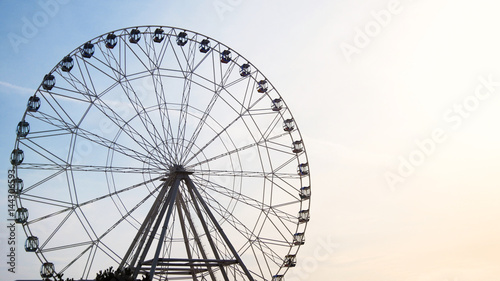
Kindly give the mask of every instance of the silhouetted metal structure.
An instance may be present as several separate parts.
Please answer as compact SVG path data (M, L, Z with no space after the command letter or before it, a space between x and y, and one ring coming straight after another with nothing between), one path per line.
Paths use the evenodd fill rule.
M112 266L132 269L135 277L148 273L156 280L283 280L285 273L298 264L297 251L305 242L305 230L310 218L311 187L309 164L301 135L289 108L272 84L256 67L234 50L212 38L190 31L158 26L141 26L116 30L93 38L67 55L44 77L37 91L29 98L26 110L16 128L16 142L11 154L12 174L8 190L17 197L15 221L22 226L26 235L25 250L36 254L41 263L40 274L41 278L53 278L59 273L76 279L91 279L97 271Z

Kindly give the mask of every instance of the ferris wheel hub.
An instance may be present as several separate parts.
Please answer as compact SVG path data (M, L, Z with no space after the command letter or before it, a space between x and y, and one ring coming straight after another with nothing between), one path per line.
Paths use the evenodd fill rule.
M175 174L193 174L193 171L186 170L182 165L175 164L169 169L170 175Z

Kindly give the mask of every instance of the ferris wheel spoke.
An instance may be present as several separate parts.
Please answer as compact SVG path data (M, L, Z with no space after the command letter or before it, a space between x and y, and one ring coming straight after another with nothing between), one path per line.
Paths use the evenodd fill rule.
M161 130L163 133L163 140L167 141L171 139L174 139L174 135L171 123L170 124L170 119L167 100L165 93L164 87L161 76L160 69L157 69L152 72L152 80L156 95L158 111L161 124ZM174 152L171 147L167 145L165 147L170 158L170 159L174 159Z
M30 163L23 163L18 166L19 169L51 170L73 171L94 172L101 172L106 173L110 172L115 173L135 173L151 175L160 175L165 176L165 170L162 168L156 168L148 167L150 168L138 167L122 167L114 166L80 165L71 165L66 163L62 164Z
M232 126L241 119L247 128L249 127L243 117L248 116L255 122L249 113L252 108L265 96L261 96L261 97L247 108L244 107L243 103L240 103L241 109L239 113L237 109L231 106L234 112L237 113L237 117L230 122L223 128L211 139L201 148L196 152L188 159L184 162L188 163L217 139ZM190 146L186 149L187 152L193 149L192 145L196 140L201 131L212 108L218 96L216 93L204 114L191 138L190 142ZM254 138L254 143L264 142L268 138L272 139L286 135L290 135L288 133L284 134L280 134L274 137L270 137L272 130L270 129L275 127L277 122L273 122L274 124L270 125L266 130L267 136L262 135L258 138ZM275 117L275 120L278 120L278 117ZM217 156L214 160L218 158ZM228 105L230 104L226 102Z
M34 132L30 132L30 136L25 137L26 140L29 140L33 142L37 141L37 139L46 138L56 137L60 136L71 135L72 131L71 130L63 129L55 129L51 130L39 131Z
M188 116L189 102L191 95L192 84L194 83L193 78L195 74L196 69L208 58L210 54L213 54L212 49L208 52L201 58L197 64L195 64L196 53L196 48L195 44L190 44L187 53L181 48L183 60L173 48L173 52L179 67L182 72L184 78L183 81L184 81L181 98L181 105L179 113L179 122L177 132L177 139L181 140L185 140L186 129ZM182 145L178 144L176 150L178 154L181 161L187 151L189 151L191 143L188 141L188 148L183 151L181 150L183 149ZM196 85L199 86L204 86L200 85Z
M165 39L164 43L159 45L160 46L159 51L157 47L155 47L155 43L151 43L151 41L150 40L150 45L152 46L151 50L147 50L152 54L155 59L154 62L158 70L161 66L166 55L168 50L173 46L172 39L171 41L172 36L168 36ZM167 33L171 35L173 31L173 29L172 29Z
M77 129L77 136L92 142L103 147L110 149L123 155L131 158L140 162L144 162L148 160L154 160L156 161L160 159L153 158L153 155L148 155L128 147L120 144L116 142L103 137L81 128Z
M123 83L124 82L120 83L120 84L130 103L134 109L137 115L143 126L150 138L154 146L157 147L162 143L161 135L155 125L141 101L131 84L131 83L127 82ZM166 159L166 155L162 155L165 157Z
M69 165L69 163L53 153L47 150L46 148L30 139L26 139L25 141L20 141L21 144L37 154L38 155L52 164L46 164L49 165L54 165L58 166L65 165Z
M142 59L139 54L139 52L137 52L135 47L137 47L140 51L144 52L140 45L139 44L132 46L126 40L122 40L122 43L123 41L125 51L133 55L146 71L149 71L149 67L148 66ZM146 58L149 60L150 60L150 58Z
M174 139L174 134L170 120L167 98L164 87L162 78L169 76L162 73L168 73L172 72L180 74L182 72L177 70L161 68L161 64L167 52L167 50L171 50L177 59L177 55L170 36L165 41L161 46L157 56L156 53L156 48L153 48L153 53L155 57L157 57L156 61L151 61L151 72L157 100L159 114L164 134L164 140ZM168 145L167 148L169 150L169 155L173 158L174 153ZM181 75L176 76L172 76L173 79L175 77L183 79Z
M266 239L259 236L263 233L257 232L247 227L244 223L239 220L226 208L220 204L218 202L210 193L204 191L204 195L205 195L207 199L210 198L211 205L216 213L230 223L234 229L238 231L241 235L250 241L261 241ZM258 243L259 247L259 251L264 258L267 264L269 259L272 261L281 260L279 256L269 245L269 243ZM291 231L290 234L287 236L282 235L283 240L279 240L273 239L271 244L276 244L282 246L289 246L289 242L287 242L287 237L292 237ZM253 252L254 256L257 256L257 253ZM224 214L229 214L229 216L224 216ZM273 224L278 231L280 230ZM241 255L245 252L240 251ZM242 248L246 247L243 244ZM265 217L269 216L267 213ZM270 270L269 266L267 270Z
M41 203L47 202L52 205L56 205L55 203L64 204L62 205L57 205L65 208L62 209L32 220L27 223L29 224L33 224L66 212L72 212L76 208L80 208L87 205L103 200L137 188L145 185L152 182L159 180L164 177L163 175L155 178L138 183L110 193L105 195L94 198L81 203L74 203L61 201L33 195L29 194L23 194L22 196L23 200L34 201ZM154 193L158 188L151 192Z
M21 194L26 194L33 189L44 184L49 181L55 178L61 174L64 173L64 170L61 170L57 171L32 184L26 188L24 188Z
M190 44L187 54L182 49L182 54L178 54L178 53L173 46L169 37L168 41L178 67L180 76L183 82L181 99L179 109L179 120L177 125L177 129L176 138L178 140L174 145L174 151L176 161L180 161L179 157L182 144L180 143L184 138L186 128L187 116L188 112L189 100L191 93L191 78L193 74L193 66L196 53ZM171 139L174 139L173 135Z
M273 264L280 266L280 261L282 264L282 260L278 257L273 257L266 251L273 249L269 246L273 244L261 243L262 239L256 238L248 241L244 248L242 248L242 253L246 253L250 250L251 254L254 258L255 263L256 261L258 271L252 272L260 277L260 278L265 279L265 277L273 274L270 267L270 263L269 258Z
M217 215L221 217L225 223L231 224L232 229L239 233L244 239L249 240L257 239L257 234L250 229L247 225L234 216L230 210L220 204L218 201L205 191L201 194L203 194L206 200L211 203L211 206ZM244 252L238 251L242 254ZM226 228L227 230L227 225Z
M94 246L92 242L86 243L88 244L92 244L86 248L81 252L69 263L61 270L61 272L65 272L71 266L81 258L85 255L85 253L89 251L90 249L89 257L89 259L91 254L92 256L92 250L94 247L92 246ZM82 276L88 275L88 269L86 270L84 270ZM86 267L87 268L88 266L88 262L87 260ZM79 245L81 246L85 246L85 244L83 245ZM94 252L95 254L95 251ZM87 259L88 261L88 258Z
M104 75L108 79L117 83L119 82L119 79L105 71L102 69L110 70L114 74L119 73L120 69L117 67L121 64L113 57L117 63L115 67L111 64L111 60L104 61L95 56L94 58L95 61L101 64L101 67L91 61L84 59L80 55L76 61L82 81L79 82L85 85L85 89L92 89L92 93L98 93L95 88L90 73L89 67L99 72L99 74ZM105 59L111 58L109 56L105 56ZM110 53L102 52L105 55Z
M289 136L289 132L281 133L276 133L275 127L276 128L281 116L277 113L269 124L265 124L268 126L259 126L255 118L252 114L248 114L251 108L248 108L242 115L241 119L243 123L248 130L251 137L254 143L258 143L263 142L266 147L268 147L267 142L283 136ZM252 131L250 128L251 124L257 127L257 132ZM276 134L278 135L271 136L271 134ZM285 153L290 153L289 151Z
M118 81L116 73L124 73L125 59L126 58L125 53L126 48L125 45L125 40L120 36L116 43L120 43L118 48L118 55L114 51L106 47L101 46L101 44L97 44L97 45L103 56L103 60L98 57L95 57L96 61L100 62L104 67L109 68L114 75L116 76L111 79ZM110 74L106 73L107 76L112 77Z
M252 82L253 80L255 85L255 81L252 79L248 79L247 77L246 81L247 80L246 86L244 92L243 98L241 100L241 107L239 113L241 115L249 111L250 109L250 103L251 103L254 91L253 92L253 87L251 87ZM246 80L242 80L243 83ZM265 96L261 96L262 99Z
M188 143L188 145L184 151L184 155L183 160L192 149L193 149L193 145L196 141L206 123L208 117L218 99L220 99L234 111L239 116L234 120L236 120L241 116L236 108L228 102L224 100L221 96L222 91L225 89L225 84L229 78L234 68L235 63L230 65L232 66L228 68L225 73L221 78L220 82L218 83L215 82L216 73L214 68L213 72L214 82L211 83L215 87L212 89L206 88L205 86L198 83L195 83L199 86L206 89L208 91L214 93L210 101L206 107ZM200 76L201 79L205 79L210 82L211 80ZM236 121L232 121L226 128L235 122ZM185 162L188 163L191 159ZM218 135L223 132L221 131ZM195 157L197 154L195 152Z
M41 249L42 254L43 253L47 253L48 252L62 250L71 248L75 248L88 245L92 245L94 243L91 241L85 241L87 242L83 242L70 244L54 247ZM90 248L86 248L82 253L85 253ZM80 257L80 256L81 255L77 256Z
M29 201L45 205L48 205L63 208L71 208L73 204L69 202L53 199L46 197L39 196L28 194L24 194L23 196L23 200Z
M125 214L119 219L110 227L99 236L99 240L101 240L107 235L121 223L131 216L134 211L135 211L143 204L149 199L153 196L154 192L150 192L134 206ZM161 188L161 185L154 190L156 191Z
M283 177L282 177L278 174L274 174L274 177L270 178L266 178L266 181L268 181L277 189L281 192L287 194L290 198L294 198L290 201L286 202L279 205L273 205L273 207L279 207L284 206L289 204L293 204L302 201L299 197L299 190L289 182L289 178ZM294 193L290 192L293 191Z
M161 64L163 58L162 54L164 54L165 44L161 44L160 50L157 55L156 48L156 44L151 38L151 36L144 36L144 47L138 43L137 48L144 54L147 61L148 67L144 61L143 63L144 66L149 69L157 69ZM132 48L131 50L141 62L143 60L138 56ZM147 30L144 34L151 35L151 31ZM168 44L168 40L164 43Z
M44 92L40 91L41 95L43 93L50 96L55 100L63 99L77 103L81 103L83 104L87 103L91 103L91 97L95 94L89 90L91 89L86 88L85 91L78 90L75 79L71 77L67 77L61 74L60 74L63 79L75 88L73 89L62 87L58 87L60 86L55 87L50 91Z
M275 213L276 217L282 219L291 223L295 223L297 220L296 216L283 211L277 208L287 205L296 204L300 201L295 200L285 203L278 205L270 205L251 197L239 192L229 189L222 185L214 182L206 180L200 177L196 176L197 181L205 188L210 190L217 194L219 194L228 198L233 199L250 207L256 210L260 211L273 209ZM215 201L214 204L218 204Z
M276 134L276 132L283 132L277 135L278 136L289 136L289 132L277 129L281 125L280 122L282 122L282 116L279 114L275 114L274 116L267 126L263 126L261 130L260 129L261 135L261 139L273 139L276 137L271 137L272 134ZM255 118L252 117L252 122L257 123L255 119ZM279 144L282 145L282 143ZM255 115L257 114L252 114Z
M45 240L43 244L39 247L41 251L43 251L46 245L51 241L54 236L59 230L66 222L74 212L74 209L70 209L66 215L54 229L48 236ZM63 212L61 212L57 214L61 214ZM32 221L31 224L33 223Z
M152 143L147 139L130 124L129 121L126 121L119 115L107 104L103 100L99 99L95 102L96 107L110 120L121 130L145 151L150 151L157 146L153 143ZM171 158L163 158L166 160Z
M121 256L117 254L115 250L111 249L111 248L101 241L98 243L96 243L96 248L97 246L99 250L116 263L119 263L121 258Z
M214 136L204 144L204 146L193 152L192 156L185 161L183 162L188 163L189 163L194 159L200 154L215 141L219 138L220 138L222 134L226 132L229 127L230 127L240 119L240 116L238 116L227 125L218 131L215 136ZM196 136L194 133L192 139L196 140L197 136L199 132L200 131L196 132ZM193 145L190 145L186 151L189 151L193 149ZM188 165L190 166L188 167L192 167L197 164ZM201 126L203 125L198 125Z
M246 246L246 250L244 247L242 247L241 252L243 253L247 253L249 249L250 250L253 257L253 259L256 264L256 266L252 272L254 275L264 280L266 280L265 277L265 275L262 269L261 261L260 260L256 258L257 254L253 245L254 244L253 240L251 241L247 241L243 246Z
M191 170L196 174L211 176L230 177L248 177L267 178L271 179L273 177L278 177L282 179L299 179L301 176L296 173L278 173L261 171L227 170L217 170L195 169Z
M267 274L265 275L272 275L272 271L270 267L281 266L282 262L282 257L279 256L276 251L275 251L269 246L273 245L268 243L270 242L262 243L263 239L258 239L256 243L252 245L257 245L256 249L257 248L259 250L257 256L260 254L264 260L265 261L265 265L264 266Z
M148 135L149 135L152 147L157 147L162 141L161 133L159 132L138 95L131 82L137 79L149 77L153 76L153 83L157 82L158 76L153 74L154 69L148 67L140 58L137 54L125 40L123 40L123 53L130 52L139 59L144 68L143 72L127 73L126 65L122 67L119 60L112 54L106 57L111 58L117 66L112 69L116 80L127 98L142 124ZM145 142L149 143L149 141L145 141L144 135L139 134L139 137ZM170 155L170 159L172 159L171 151L166 150ZM167 155L159 155L166 159ZM105 104L105 103L101 98L101 104Z
M216 160L226 157L230 157L231 155L240 153L253 148L258 147L264 146L267 142L271 142L272 140L280 138L284 136L288 136L290 134L288 133L284 133L265 139L261 139L260 141L251 143L220 154L201 161L194 163L190 164L187 168L191 168L215 161ZM191 157L193 158L188 159L188 162L193 159L195 157ZM216 139L211 139L210 143L215 140Z
M267 269L269 268L267 260L262 261L262 260L258 258L262 253L263 252L262 247L258 247L260 246L258 242L260 240L254 240L255 242L250 244L250 248L254 257L254 258L257 263L261 278L265 278L263 277L267 275L266 267Z
M275 221L271 218L270 213L272 212L270 208L264 212L264 218L262 222L260 224L260 228L253 229L259 234L260 239L265 239L265 237L261 237L262 233L264 230L264 226L271 224L274 228L276 230L276 234L279 234L283 240L279 240L273 239L273 243L277 243L282 246L290 246L290 242L287 240L293 236L292 232L282 220L278 217L272 217L274 218L281 223L283 227L279 227ZM282 229L287 229L287 233L283 233ZM297 222L298 221L293 222L296 224Z
M57 117L53 117L48 119L49 120L58 120L63 124L65 124L70 127L77 127L76 123L69 115L66 111L61 105L54 97L51 93L47 91L46 93L39 91L40 95L41 95ZM48 98L48 97L52 97L52 101Z
M214 105L218 97L219 96L215 93L212 97L212 98L207 107L203 113L203 115L200 119L192 135L185 150L184 151L184 157L186 157L188 152L193 149L193 146L201 131L205 124L210 112ZM194 157L198 154L196 154L192 157Z
M177 130L177 139L182 140L185 138L186 129L188 112L189 101L191 93L191 80L193 73L189 72L184 74L187 76L185 76L183 88L181 100L181 104L179 112L179 122ZM176 151L177 156L182 154L181 149L181 145L177 144Z
M41 121L57 128L58 129L50 130L46 130L43 132L52 132L56 130L61 130L70 132L74 129L75 125L73 124L68 123L62 119L58 117L53 116L43 112L39 112L37 115L33 115L29 116L32 117ZM35 132L33 132L29 134L33 134Z
M178 71L171 69L164 69L160 66L167 52L167 50L171 50L177 59L177 55L170 36L165 40L165 43L160 45L161 47L157 54L154 42L149 44L152 45L151 51L155 60L150 60L150 66L153 83L155 90L160 118L164 134L164 140L175 139L170 119L167 99L164 88L162 77L168 77L163 74L163 71L166 71L167 73L174 72L182 73L182 71ZM176 154L171 150L170 146L167 146L166 149L170 150L169 156L171 157ZM184 76L179 75L178 78L182 78ZM148 50L146 48L146 53Z
M133 212L134 212L143 204L149 199L153 196L154 192L152 192L147 195L139 202L134 206L125 214L112 225L107 229L99 235L93 230L91 225L85 216L83 212L81 214L89 227L90 227L93 234L92 235L88 232L89 237L94 236L93 241L101 250L104 253L115 261L119 263L121 260L121 256L114 250L105 243L104 244L103 239L115 229L122 222L127 220L127 218L131 216ZM157 190L161 187L159 187L155 190ZM82 219L78 216L80 220Z

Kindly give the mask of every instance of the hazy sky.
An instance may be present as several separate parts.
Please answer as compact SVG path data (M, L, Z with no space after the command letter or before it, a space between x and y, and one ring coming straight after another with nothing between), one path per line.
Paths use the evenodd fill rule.
M500 157L500 32L499 4L490 0L464 1L427 0L321 1L269 0L149 1L86 1L55 0L22 1L5 0L1 2L0 93L1 154L4 162L1 174L5 187L10 154L15 140L14 128L24 112L27 99L39 85L42 77L56 65L62 57L90 39L113 30L138 25L159 25L181 27L210 36L238 51L264 72L287 102L303 135L310 162L313 193L310 224L306 234L307 242L299 253L297 267L286 276L287 281L333 280L352 281L498 281L500 274L500 181L497 170ZM38 269L27 268L36 256L18 252L20 272L15 275L6 272L7 228L1 226L2 236L0 242L2 276L12 279L39 278ZM0 219L6 223L6 187L0 194L1 206ZM18 229L18 243L25 243L22 230Z

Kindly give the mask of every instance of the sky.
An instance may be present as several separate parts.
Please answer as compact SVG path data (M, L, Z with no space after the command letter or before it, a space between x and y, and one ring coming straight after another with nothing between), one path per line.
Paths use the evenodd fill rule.
M7 0L0 3L1 17L0 33L4 38L0 43L0 100L1 156L4 160L0 174L5 187L10 164L8 160L15 140L15 128L24 111L27 100L40 85L41 78L57 64L62 57L90 39L113 30L141 25L158 25L185 28L212 37L236 50L266 74L286 101L301 131L309 160L312 181L311 218L306 235L306 243L299 252L297 266L286 275L285 280L400 281L464 281L473 280L496 281L500 275L500 226L500 182L496 170L500 156L498 122L500 118L500 37L498 33L500 4L493 1L398 0L350 1L343 0L317 1L274 0L144 1L84 1L62 0L18 1ZM0 246L2 275L8 280L38 278L38 269L22 268L32 261L33 257L18 251L20 272L13 274L7 272L8 230L5 225L1 230ZM0 216L7 226L7 188L0 195L2 209ZM23 233L19 229L17 240L23 244Z

